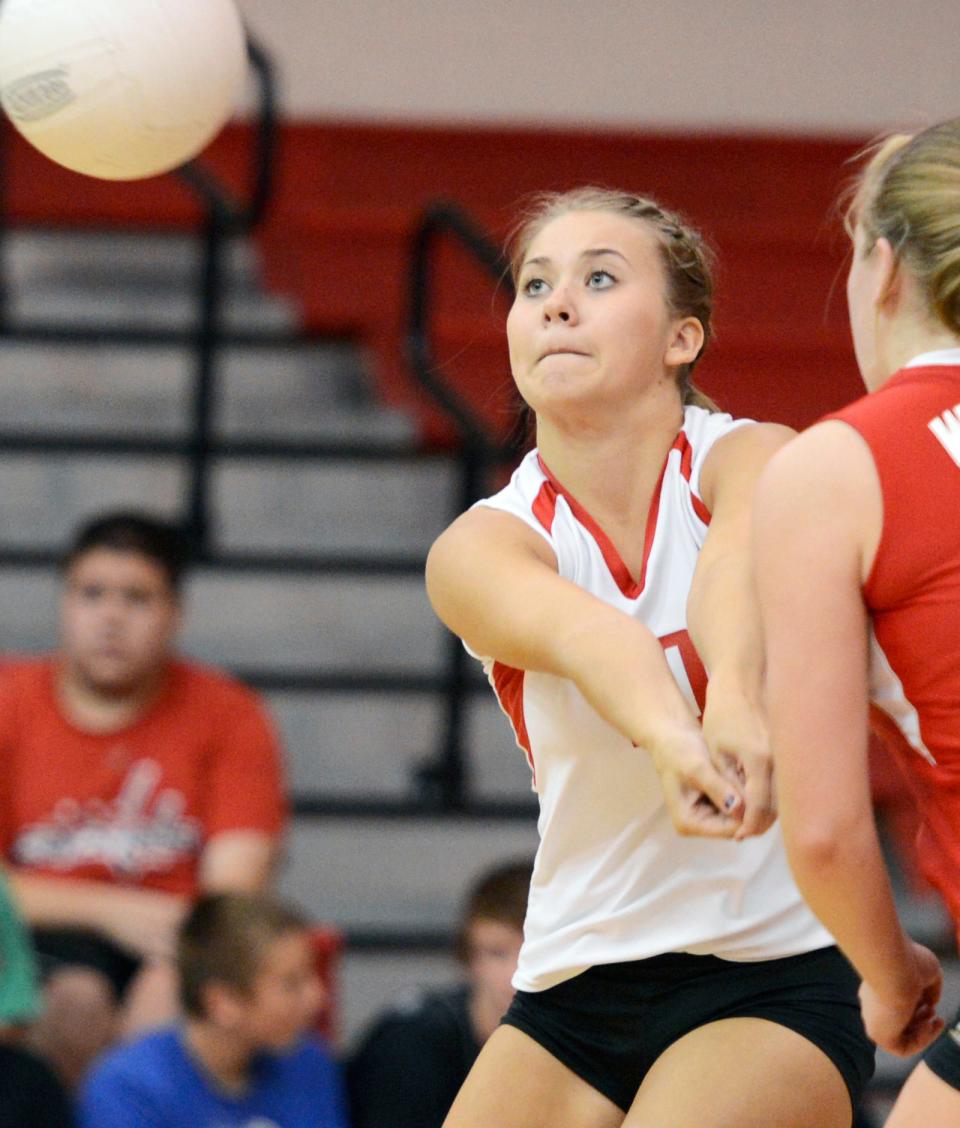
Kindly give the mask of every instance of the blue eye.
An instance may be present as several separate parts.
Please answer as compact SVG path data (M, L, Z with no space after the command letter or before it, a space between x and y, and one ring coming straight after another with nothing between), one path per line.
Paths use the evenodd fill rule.
M546 288L546 284L544 279L535 277L528 280L523 284L522 291L526 296L534 297L542 294Z
M615 281L612 275L606 270L594 270L588 275L587 282L588 287L594 289L605 289L610 287Z

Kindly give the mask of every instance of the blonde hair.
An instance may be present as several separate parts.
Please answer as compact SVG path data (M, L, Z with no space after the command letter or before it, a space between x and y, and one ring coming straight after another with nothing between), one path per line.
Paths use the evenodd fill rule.
M879 238L885 238L921 286L928 305L940 322L952 333L960 336L960 118L950 119L915 135L890 135L867 150L869 158L854 186L846 216L846 226L851 235L858 224L865 234L864 253L870 253Z
M516 285L525 255L533 239L547 223L566 213L580 211L602 211L625 216L645 223L655 235L666 277L666 301L671 314L678 317L691 316L700 321L704 334L703 343L695 359L677 370L677 381L683 404L703 407L711 411L718 411L717 405L691 382L691 372L703 353L712 335L711 319L713 303L712 252L701 234L675 213L666 209L650 198L595 186L585 186L564 192L546 192L533 197L516 226L510 240L509 258L512 278Z

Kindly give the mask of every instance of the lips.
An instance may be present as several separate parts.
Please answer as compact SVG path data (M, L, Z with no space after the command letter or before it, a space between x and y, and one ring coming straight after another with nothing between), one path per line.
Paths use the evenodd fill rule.
M552 348L545 351L539 358L540 361L551 356L586 356L586 353L579 350L567 348Z

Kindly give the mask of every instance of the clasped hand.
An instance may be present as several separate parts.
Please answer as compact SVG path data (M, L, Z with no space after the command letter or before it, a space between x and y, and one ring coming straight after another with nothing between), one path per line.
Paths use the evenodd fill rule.
M741 839L766 832L776 819L772 753L763 712L741 693L714 691L708 698L700 729L691 724L661 740L652 753L673 825L679 834Z

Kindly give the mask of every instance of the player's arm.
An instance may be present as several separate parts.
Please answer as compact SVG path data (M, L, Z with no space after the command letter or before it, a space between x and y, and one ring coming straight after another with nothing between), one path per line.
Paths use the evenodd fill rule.
M766 648L770 723L775 754L781 822L790 864L802 893L865 980L865 1014L872 1037L896 1052L916 1052L936 1031L930 1006L939 990L939 975L902 931L880 850L871 803L868 770L868 624L860 588L872 562L882 523L882 499L872 458L864 441L842 422L829 422L811 429L777 455L761 478L756 500L753 537L755 566Z
M731 834L740 821L720 813L724 809L737 811L738 793L711 768L695 717L675 681L656 637L644 626L558 575L553 551L545 541L516 517L480 506L461 516L435 543L427 560L427 590L439 618L475 652L516 668L556 675L573 681L598 713L629 739L649 752L658 768L675 824L684 832ZM706 794L716 807L688 802L692 788Z
M794 436L790 429L773 423L742 426L717 441L706 458L701 477L701 491L712 518L696 568L687 606L688 630L709 674L703 729L714 764L730 778L742 781L746 804L739 838L767 831L776 815L770 746L762 701L763 650L757 604L750 563L750 528L754 490L760 474L772 456Z

